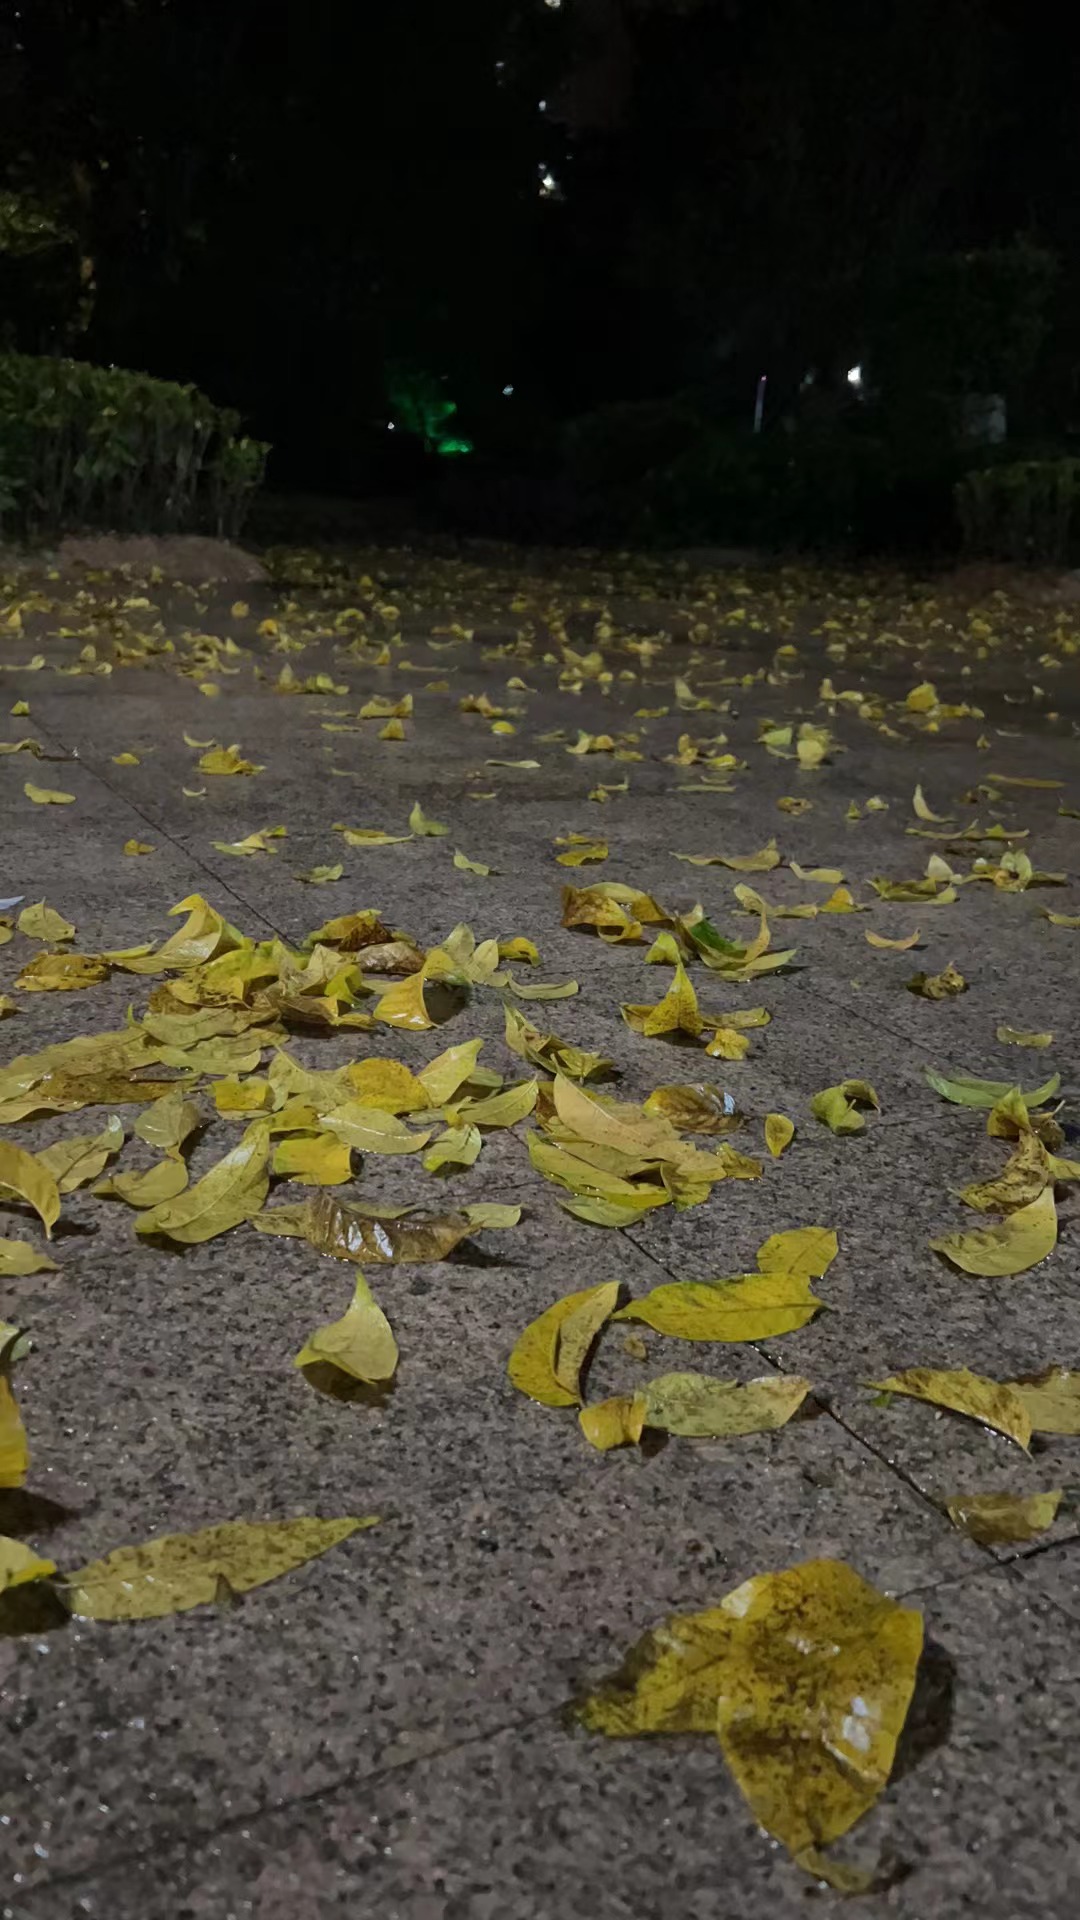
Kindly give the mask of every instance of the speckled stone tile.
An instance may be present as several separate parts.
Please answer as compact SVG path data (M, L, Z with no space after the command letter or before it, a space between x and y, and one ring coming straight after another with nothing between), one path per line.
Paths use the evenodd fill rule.
M912 1869L876 1903L897 1920L1023 1920L1072 1911L1080 1887L1068 1813L1076 1711L1073 1513L1006 1567L951 1528L938 1503L957 1492L1076 1483L1077 1440L1038 1442L1030 1460L980 1428L909 1401L879 1407L861 1382L907 1364L966 1365L1004 1377L1080 1356L1072 1271L1078 1201L1062 1197L1060 1248L1033 1275L990 1283L951 1273L926 1244L961 1221L952 1192L1000 1164L981 1117L945 1107L922 1079L927 1063L1036 1082L1053 1066L1076 1091L1075 936L1038 918L1044 904L1077 911L1076 887L1013 896L973 885L943 910L877 903L869 880L920 873L935 842L906 835L916 779L938 811L1029 827L1036 865L1073 870L1080 829L1056 810L1076 789L962 799L993 768L1075 782L1074 737L985 691L986 721L894 738L841 705L829 767L805 774L757 742L762 719L820 714L821 675L896 702L927 673L954 699L968 682L928 646L891 664L825 658L817 641L774 661L774 636L731 630L697 659L682 645L655 661L616 645L611 687L558 692L559 652L515 653L520 590L544 636L545 567L483 562L503 584L471 643L430 633L468 610L422 601L411 553L371 558L381 594L399 597L409 670L363 665L320 637L296 665L348 685L345 695L282 697L272 686L290 654L244 619L196 592L169 601L167 623L238 638L214 698L161 662L98 674L5 673L5 693L30 699L32 716L10 726L77 760L0 756L7 892L47 898L77 922L81 951L160 938L175 900L199 890L248 931L297 941L326 917L371 904L428 944L464 920L481 936L527 934L541 947L540 979L580 981L576 999L522 1006L537 1025L616 1059L631 1097L665 1080L706 1078L729 1086L748 1117L736 1144L756 1152L767 1110L796 1119L796 1143L755 1182L719 1184L706 1206L611 1234L575 1222L530 1167L521 1135L491 1134L476 1168L442 1182L405 1160L367 1158L357 1192L388 1202L518 1201L524 1218L432 1267L369 1273L402 1347L398 1387L379 1405L328 1400L292 1367L293 1354L350 1296L352 1269L247 1228L185 1253L144 1246L125 1207L72 1194L52 1245L61 1271L4 1283L0 1313L30 1327L35 1346L17 1382L35 1456L28 1490L0 1495L0 1529L32 1540L68 1568L119 1544L228 1517L379 1511L383 1524L237 1606L128 1627L82 1624L0 1640L10 1757L0 1833L9 1920L285 1920L371 1911L406 1920L670 1920L784 1920L806 1911L806 1885L757 1833L709 1743L595 1744L565 1730L557 1709L667 1611L707 1605L748 1574L816 1553L842 1556L891 1592L918 1590L936 1646L913 1748L864 1839ZM588 1374L593 1397L682 1366L744 1380L777 1368L806 1374L815 1393L785 1431L723 1443L679 1441L598 1457L567 1413L532 1406L505 1379L505 1359L524 1325L563 1292L610 1278L639 1295L665 1279L738 1271L774 1230L815 1221L837 1228L841 1252L819 1290L829 1310L787 1340L697 1349L647 1333L644 1363L609 1328ZM765 1006L774 1016L740 1064L632 1034L618 1003L660 997L667 970L560 925L560 886L621 878L743 934L731 869L680 864L676 851L747 855L774 836L786 861L839 866L869 914L774 922L774 944L798 948L792 973L734 989L694 974L704 1008ZM516 1076L497 994L482 991L437 1032L291 1036L290 1052L311 1067L390 1053L417 1067L457 1039L482 1034L487 1062ZM90 993L26 996L0 1033L3 1056L122 1023L148 983L120 975ZM871 1079L884 1109L856 1140L835 1140L809 1116L812 1093L847 1074ZM698 792L699 770L673 764L680 735L723 733L746 767L728 793ZM335 820L403 832L414 800L451 831L391 848L347 848ZM611 601L635 635L687 628L692 585L663 604L618 596ZM264 770L249 779L202 777L185 737L238 743ZM406 743L382 742L356 711L371 694L415 695ZM972 982L966 997L932 1006L904 991L910 973L951 959ZM578 728L639 732L641 760L566 753ZM574 872L557 866L553 841L570 830L607 839L609 861ZM289 828L275 855L237 860L213 845L280 822ZM17 645L73 665L79 647L33 615ZM771 902L819 897L786 866L749 878ZM510 737L458 704L479 691L523 710ZM1047 1053L1017 1053L995 1040L999 1021L1055 1031ZM238 1135L215 1118L192 1147L197 1177ZM19 1127L33 1147L100 1122L75 1114ZM864 930L925 932L918 954L873 953ZM721 703L718 711L679 711L675 671ZM3 989L37 948L18 936L0 952ZM76 793L72 807L34 807L25 779ZM339 859L342 883L310 889L297 872ZM850 825L846 806L878 791L891 810ZM568 627L574 646L591 647L596 613L583 607ZM453 869L454 846L496 869L489 881ZM632 790L599 806L589 791L626 775ZM813 802L798 818L775 805L792 792ZM155 845L146 859L121 855L129 837ZM14 1230L39 1243L32 1219L13 1209Z
M186 1920L313 1920L324 1915L377 1911L396 1920L547 1920L554 1913L611 1920L661 1920L675 1910L696 1920L794 1918L807 1911L810 1884L755 1827L711 1741L684 1739L608 1743L572 1730L553 1716L528 1717L515 1701L498 1733L469 1739L458 1728L427 1758L397 1757L367 1781L352 1774L323 1793L305 1792L255 1815L224 1808L214 1832L144 1849L120 1865L8 1895L10 1920L132 1920L154 1911ZM1070 1809L1079 1783L1073 1729L1080 1698L1070 1626L1056 1606L1019 1592L1008 1573L992 1573L910 1596L926 1615L927 1651L894 1777L880 1803L842 1851L862 1864L891 1863L894 1882L874 1897L874 1909L900 1920L1034 1920L1071 1911L1080 1887L1080 1856ZM851 1903L818 1891L813 1910L838 1920Z

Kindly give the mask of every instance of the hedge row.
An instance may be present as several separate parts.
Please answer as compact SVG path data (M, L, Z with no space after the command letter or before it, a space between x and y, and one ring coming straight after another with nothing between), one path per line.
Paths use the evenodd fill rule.
M0 525L26 536L96 525L120 532L210 531L234 539L265 470L268 445L239 434L240 416L231 409L217 407L195 388L72 360L0 353Z

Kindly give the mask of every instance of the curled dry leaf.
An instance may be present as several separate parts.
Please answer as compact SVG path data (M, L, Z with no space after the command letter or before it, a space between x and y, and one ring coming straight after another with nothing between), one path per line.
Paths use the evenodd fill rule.
M611 1282L572 1293L556 1302L527 1327L516 1342L507 1366L509 1379L522 1393L548 1407L577 1406L581 1401L580 1373L599 1333L612 1314L618 1301L619 1282Z
M917 973L905 983L907 990L925 999L937 1001L966 992L969 983L950 962L941 973L932 976L922 972Z
M410 812L408 823L411 832L418 837L441 837L448 834L449 828L424 814L421 804L417 801Z
M795 1125L788 1117L778 1113L771 1113L765 1116L764 1129L766 1145L771 1156L778 1159L790 1144L795 1134Z
M651 1037L682 1031L695 1038L700 1035L705 1022L699 1008L695 990L680 959L677 964L671 985L662 999L654 1004L624 1004L621 1008L623 1020L635 1031Z
M485 1225L504 1224L501 1220L476 1219L472 1210L440 1214L405 1212L404 1217L382 1218L339 1200L328 1190L296 1206L277 1206L253 1217L252 1224L261 1232L304 1238L319 1252L360 1264L417 1264L443 1260L464 1240Z
M881 935L870 929L865 929L865 938L868 944L875 949L898 951L907 951L916 946L921 938L918 928L909 935L901 938L891 939Z
M1057 1216L1052 1184L1044 1187L1035 1200L1018 1208L996 1226L937 1238L930 1242L931 1247L964 1272L983 1277L1012 1276L1029 1270L1048 1256L1057 1243Z
M494 868L471 859L458 848L453 854L453 864L456 869L484 878L490 877L496 872Z
M869 1083L860 1079L847 1079L835 1086L824 1089L811 1099L811 1113L835 1134L844 1135L861 1132L865 1126L864 1107L880 1111L880 1104L875 1091Z
M922 1617L880 1593L841 1561L812 1560L780 1572L755 1576L706 1612L672 1617L638 1643L619 1672L579 1704L575 1716L588 1730L613 1736L699 1733L716 1738L756 1821L799 1858L840 1837L871 1808L888 1782L914 1687L923 1641Z
M1034 1131L1026 1130L1020 1133L1017 1147L997 1177L991 1180L970 1185L961 1191L959 1197L969 1206L978 1211L1011 1212L1028 1206L1035 1201L1048 1185L1052 1185L1055 1177L1053 1158L1047 1151L1042 1141Z
M326 1364L360 1382L374 1387L383 1387L393 1379L398 1363L398 1347L388 1320L376 1301L364 1277L358 1274L352 1301L341 1319L315 1330L295 1358L294 1365L301 1369Z
M597 1451L607 1451L623 1445L637 1445L645 1428L645 1394L638 1393L631 1396L616 1396L581 1408L578 1416L582 1434Z
M75 1617L113 1622L160 1618L214 1602L223 1595L247 1592L312 1561L359 1530L378 1524L377 1518L299 1516L295 1519L255 1522L231 1521L190 1533L163 1535L135 1547L122 1547L66 1576L61 1593L67 1607Z
M43 805L49 804L66 805L73 803L75 799L75 795L63 791L44 788L32 782L26 781L23 788L25 796L36 804Z
M996 1038L1002 1043L1032 1049L1044 1049L1052 1043L1054 1037L1052 1032L1043 1032L1021 1031L1002 1023L996 1029Z

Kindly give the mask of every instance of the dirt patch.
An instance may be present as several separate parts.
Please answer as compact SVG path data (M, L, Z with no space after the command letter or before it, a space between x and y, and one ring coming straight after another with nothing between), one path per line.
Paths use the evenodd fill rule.
M58 568L62 576L79 577L90 571L121 572L145 579L156 571L163 579L196 583L220 582L237 585L262 584L269 578L259 559L228 541L194 535L152 536L101 535L66 536L52 553L36 558Z

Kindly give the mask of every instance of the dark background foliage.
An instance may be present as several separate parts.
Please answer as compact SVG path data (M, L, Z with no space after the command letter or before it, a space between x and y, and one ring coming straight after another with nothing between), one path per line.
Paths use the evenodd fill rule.
M29 353L64 353L196 385L239 411L250 434L273 441L275 486L360 497L396 492L465 526L654 537L934 542L958 477L973 460L964 396L1005 396L1011 460L1069 454L1080 419L1080 204L1071 183L1080 22L1010 0L916 0L877 9L846 0L400 0L374 7L310 0L9 0L0 17L0 328L4 345ZM768 375L762 434L749 435L759 375Z

